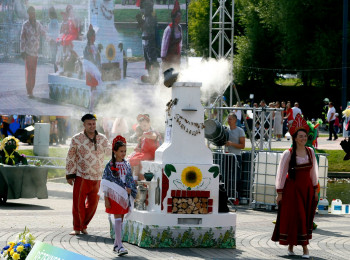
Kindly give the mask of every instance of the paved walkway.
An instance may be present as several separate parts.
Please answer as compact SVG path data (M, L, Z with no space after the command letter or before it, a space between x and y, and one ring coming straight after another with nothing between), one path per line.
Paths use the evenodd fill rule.
M77 106L56 101L49 98L48 74L53 72L53 64L39 64L37 68L36 83L34 90L34 98L28 98L26 92L24 73L25 72L24 63L0 63L0 76L1 80L0 87L0 114L24 114L39 115L74 116L86 113L88 110L82 107ZM145 73L144 62L130 62L128 65L127 77L138 79Z
M68 234L72 228L72 217L71 213L72 197L72 187L67 184L48 182L49 199L25 199L11 200L4 206L0 206L0 247L13 238L17 233L22 232L25 226L36 236L37 240L97 259L113 259L117 258L112 252L112 241L109 236L109 227L107 215L104 211L104 202L100 201L96 214L88 228L89 235L72 236ZM302 252L301 247L297 247L295 251L298 256L293 258L288 258L286 247L278 245L270 240L274 226L272 222L276 216L276 212L252 210L245 207L238 207L237 212L237 249L229 249L181 248L169 249L147 249L124 243L129 252L127 258L134 259L299 259ZM349 259L350 249L350 215L317 215L315 220L318 225L310 245L310 251L311 259Z

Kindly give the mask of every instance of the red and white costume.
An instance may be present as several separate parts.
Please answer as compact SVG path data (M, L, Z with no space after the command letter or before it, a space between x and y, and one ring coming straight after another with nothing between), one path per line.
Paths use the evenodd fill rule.
M68 179L75 178L73 190L73 222L74 230L79 231L86 229L88 225L95 213L99 198L98 193L104 167L104 157L111 154L111 146L106 137L103 135L96 132L96 139L95 143L82 132L73 136L66 160L66 178Z

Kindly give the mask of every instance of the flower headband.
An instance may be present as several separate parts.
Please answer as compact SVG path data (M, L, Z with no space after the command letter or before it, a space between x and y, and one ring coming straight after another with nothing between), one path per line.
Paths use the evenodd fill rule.
M301 129L305 129L308 133L309 131L309 126L308 126L306 121L302 118L300 114L297 114L297 115L292 124L289 128L289 132L292 137L297 131Z
M125 138L120 135L119 135L115 137L113 141L112 149L114 149L115 145L118 141L120 141L124 144L126 145L126 143L127 143Z

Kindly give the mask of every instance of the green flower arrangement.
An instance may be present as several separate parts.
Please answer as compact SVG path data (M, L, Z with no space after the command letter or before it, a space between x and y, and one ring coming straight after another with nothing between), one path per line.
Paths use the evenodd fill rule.
M35 238L25 226L25 229L23 233L18 234L18 235L14 240L9 242L6 246L2 248L1 253L1 259L12 260L21 260L26 259L26 258L33 247L34 246Z

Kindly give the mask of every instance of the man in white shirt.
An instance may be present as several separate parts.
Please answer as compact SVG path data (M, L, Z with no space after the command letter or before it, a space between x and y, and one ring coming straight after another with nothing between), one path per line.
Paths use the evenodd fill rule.
M295 101L294 106L292 109L293 113L293 118L295 119L297 115L298 114L302 115L302 112L300 108L299 109L299 104L300 103L296 102Z
M336 111L334 107L333 102L329 102L327 116L327 120L329 123L329 139L326 140L331 141L332 139L332 134L334 134L334 140L337 140L338 138L337 134L334 130L335 116Z

